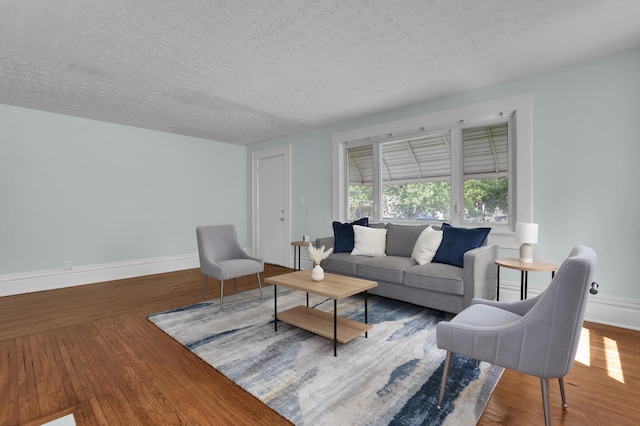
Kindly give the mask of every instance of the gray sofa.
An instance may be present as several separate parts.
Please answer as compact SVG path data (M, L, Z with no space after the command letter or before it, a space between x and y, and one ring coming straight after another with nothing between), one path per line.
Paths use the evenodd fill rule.
M349 252L333 253L320 263L325 272L377 281L379 285L368 293L416 304L447 312L458 313L471 304L471 300L475 297L494 299L496 291L496 266L494 262L497 257L498 249L497 245L484 245L468 251L464 254L463 267L440 263L429 263L420 265L412 259L413 248L418 238L427 225L419 226L374 223L371 227L383 227L387 229L385 256L376 257L353 255ZM334 236L315 239L315 247L334 248Z

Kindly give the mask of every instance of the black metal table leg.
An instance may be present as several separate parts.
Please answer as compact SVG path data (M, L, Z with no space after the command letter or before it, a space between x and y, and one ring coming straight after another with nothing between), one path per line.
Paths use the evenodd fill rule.
M337 301L338 300L334 299L334 357L337 357Z
M498 264L497 269L497 293L496 300L499 301L499 296L500 278L500 267Z
M365 324L368 324L368 291L365 291L364 294L364 299L365 317ZM365 331L365 338L368 338L368 331L369 330Z
M274 284L273 286L274 292L274 318L275 318L274 322L275 332L277 332L277 325L278 321L277 314L277 285Z
M528 287L528 271L525 271L524 274L525 279L524 284L524 299L527 299Z
M524 280L525 272L523 271L521 271L521 283L520 296L520 300L524 300Z

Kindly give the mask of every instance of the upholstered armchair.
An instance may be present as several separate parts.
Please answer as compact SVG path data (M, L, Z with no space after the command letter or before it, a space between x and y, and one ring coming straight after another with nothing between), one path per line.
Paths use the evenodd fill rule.
M234 225L217 225L196 228L197 239L200 263L200 268L204 276L202 299L204 301L208 276L220 280L220 310L222 310L223 302L224 280L234 279L234 290L236 287L236 278L247 275L256 274L261 298L263 300L260 278L260 273L265 269L263 260L249 255L242 247L238 238L236 229Z
M448 322L442 322L437 325L437 347L447 350L438 407L442 406L452 355L457 353L479 361L484 361L540 378L542 393L545 424L550 425L549 400L549 378L559 378L563 409L567 407L563 377L571 370L577 350L587 302L597 258L596 253L590 248L577 245L559 268L547 289L535 298L514 302L499 302L474 298L471 305Z

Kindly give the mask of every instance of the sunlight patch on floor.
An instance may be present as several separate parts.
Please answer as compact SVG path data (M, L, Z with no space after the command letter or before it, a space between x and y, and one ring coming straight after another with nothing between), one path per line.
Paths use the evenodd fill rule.
M590 333L589 329L582 327L581 334L575 360L586 366L590 366Z
M604 344L607 368L608 376L621 383L625 383L624 380L622 367L618 350L617 343L615 340L604 337Z
M603 337L603 347L607 371L609 377L619 382L624 384L624 378L623 371L616 341L607 337ZM578 348L575 359L578 362L588 367L591 367L591 349L592 345L590 331L589 329L582 327Z

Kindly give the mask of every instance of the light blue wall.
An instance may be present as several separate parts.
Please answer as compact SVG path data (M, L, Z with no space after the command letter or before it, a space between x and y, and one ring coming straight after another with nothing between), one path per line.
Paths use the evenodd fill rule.
M0 274L13 273L63 267L65 260L71 260L74 266L87 265L197 253L195 226L216 223L236 223L242 239L246 241L247 213L246 148L227 144L4 105L0 106Z
M248 162L251 151L282 144L292 144L292 236L308 234L314 237L331 234L331 134L524 92L532 92L534 96L533 131L533 219L540 224L539 244L534 247L535 258L561 263L574 245L583 244L592 246L600 255L596 278L601 284L600 293L615 297L640 300L640 281L635 267L637 242L640 238L640 197L636 188L640 180L640 78L640 48L618 54L445 97L421 104L356 119L293 136L270 141L249 147ZM548 277L531 274L531 283L548 282ZM508 257L518 256L513 250L501 250L501 256ZM507 274L506 279L517 281L518 277ZM300 205L301 196L305 198L305 205Z

